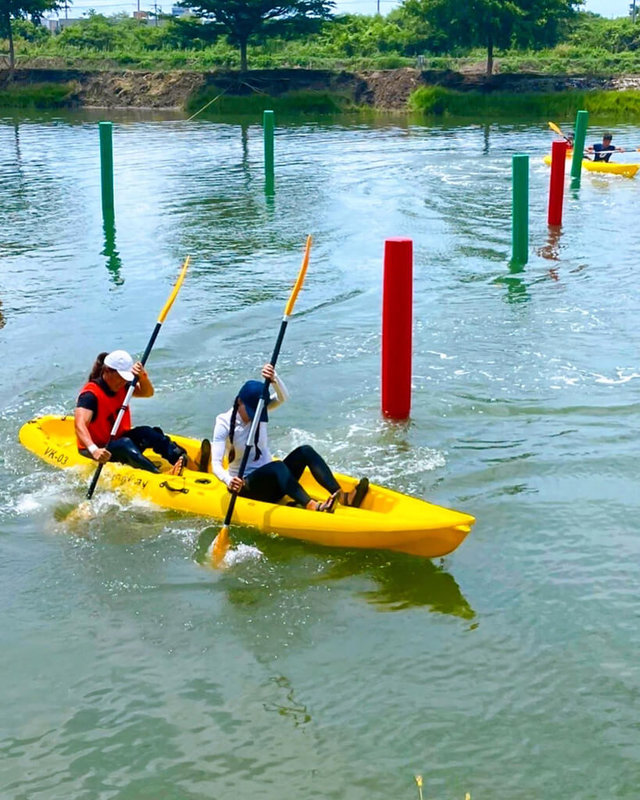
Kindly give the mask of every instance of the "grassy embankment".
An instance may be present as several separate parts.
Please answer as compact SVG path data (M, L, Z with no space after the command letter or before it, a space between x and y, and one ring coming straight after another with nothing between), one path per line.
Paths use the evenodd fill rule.
M427 116L446 116L478 119L507 118L547 119L572 117L580 109L587 109L593 118L640 120L640 91L609 92L605 91L563 91L548 93L462 92L431 86L424 86L415 91L409 99L408 110L416 114ZM349 113L373 113L372 108L355 105L353 101L344 95L328 92L296 91L275 97L264 94L237 96L221 93L214 87L208 87L193 94L185 103L185 110L191 114L205 107L204 114L208 116L243 115L257 115L270 108L280 115L325 115ZM16 85L0 90L0 107L47 109L73 106L78 86L72 83L60 84Z
M640 91L609 92L605 91L563 91L548 93L485 92L474 91L460 92L436 86L424 86L415 91L408 100L408 111L425 116L446 116L477 119L508 118L538 118L542 120L571 117L580 109L587 109L592 117L625 120L640 120ZM208 87L193 94L185 103L185 110L191 114L206 107L203 113L208 116L257 115L270 108L280 115L325 115L351 113L363 114L375 112L368 106L358 106L347 96L330 92L298 91L274 97L266 94L235 96L221 93L214 87ZM28 86L14 85L0 91L0 108L35 108L40 109L69 107L75 104L77 86L72 83L56 84L49 83Z
M10 85L0 91L0 107L7 108L21 108L54 109L72 106L77 87L73 84L68 83L62 84L43 83L26 86L20 85Z
M459 92L438 87L424 86L415 91L409 99L409 106L412 111L427 115L445 115L483 119L498 117L519 117L547 119L557 117L571 117L580 109L588 110L591 116L621 119L640 119L640 91L613 92L609 91L564 91L548 93L511 93L503 92L485 93L473 91L469 92Z
M346 96L328 92L297 91L276 97L261 93L250 95L237 96L222 94L213 87L197 92L187 99L184 108L189 113L194 113L206 106L205 115L226 116L250 115L255 116L260 114L266 109L270 109L282 116L297 115L325 115L355 112L372 113L372 109L358 107ZM73 83L58 84L52 83L43 83L35 85L11 85L7 88L0 90L0 108L15 108L54 109L76 106L77 86Z

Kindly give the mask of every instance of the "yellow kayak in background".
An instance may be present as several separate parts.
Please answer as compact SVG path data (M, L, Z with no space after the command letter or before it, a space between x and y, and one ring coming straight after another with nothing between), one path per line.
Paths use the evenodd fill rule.
M631 178L634 177L640 168L640 164L628 163L614 163L601 161L595 162L588 159L583 159L582 164L582 168L590 172L620 175ZM545 164L551 165L551 155L546 155L543 159ZM568 153L567 158L572 157L572 154Z
M379 549L386 549L432 558L446 555L456 549L466 537L475 521L474 516L428 503L371 483L360 509L337 505L335 514L321 513L283 504L271 504L239 497L236 503L234 520L237 524L254 527L261 531L333 547ZM223 520L231 497L226 488L214 475L185 469L181 477L168 474L169 464L148 450L146 454L163 472L157 474L114 463L106 463L101 476L105 485L130 497L139 497L162 507ZM18 435L23 446L53 466L65 469L76 467L88 480L97 465L78 453L75 439L73 417L44 416L24 423ZM301 481L308 493L316 499L325 499L326 495L306 469ZM200 441L171 434L172 439L185 448L194 460L198 459ZM356 484L356 479L345 475L335 474L342 488L349 492Z

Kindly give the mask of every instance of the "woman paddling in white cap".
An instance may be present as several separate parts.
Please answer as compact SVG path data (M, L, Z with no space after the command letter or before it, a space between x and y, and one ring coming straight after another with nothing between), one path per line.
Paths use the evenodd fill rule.
M117 350L110 353L100 353L93 366L87 382L78 396L75 412L75 430L78 449L81 454L101 464L111 460L155 473L161 472L142 452L149 448L172 464L172 473L179 473L187 463L187 452L167 436L158 427L142 426L132 427L130 409L126 409L118 433L110 442L110 434L118 413L124 401L128 384L137 376L134 393L135 397L151 397L154 393L154 388L141 362L134 362L130 354L123 350Z

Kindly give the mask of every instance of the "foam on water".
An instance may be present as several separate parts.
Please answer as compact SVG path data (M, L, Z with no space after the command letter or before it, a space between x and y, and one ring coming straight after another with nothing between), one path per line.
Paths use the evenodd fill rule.
M229 549L224 560L224 565L230 567L247 562L258 561L264 558L264 555L260 549L252 545L247 545L240 543Z

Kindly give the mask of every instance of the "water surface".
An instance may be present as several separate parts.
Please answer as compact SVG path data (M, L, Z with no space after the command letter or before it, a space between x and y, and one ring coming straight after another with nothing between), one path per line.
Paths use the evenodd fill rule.
M551 137L541 124L430 126L398 118L363 124L345 120L280 124L276 134L276 198L263 194L261 128L249 120L214 121L120 115L114 127L116 222L105 228L101 219L97 116L88 114L5 117L0 120L0 442L0 596L5 618L0 635L0 674L5 688L0 733L0 793L4 798L198 800L233 797L366 800L416 797L415 773L425 775L425 798L557 799L635 798L640 780L638 559L637 418L640 407L637 181L585 175L580 192L568 192L562 234L546 229L547 168L541 162ZM157 395L134 405L135 419L199 437L209 435L215 414L229 406L238 387L268 359L308 232L315 236L311 266L278 362L292 399L271 418L271 442L281 455L305 440L327 454L335 467L476 515L476 528L456 553L434 563L399 554L322 549L234 528L235 562L224 574L194 564L197 536L210 520L170 513L99 492L95 519L72 532L56 521L61 509L82 499L82 485L38 461L16 443L19 425L36 414L68 412L97 352L122 347L141 354L185 254L192 253L192 269L148 363ZM381 263L383 239L409 235L415 248L413 417L406 426L383 423L379 410ZM511 155L531 153L531 255L525 268L510 267ZM622 145L640 144L640 129L620 126L615 138Z

